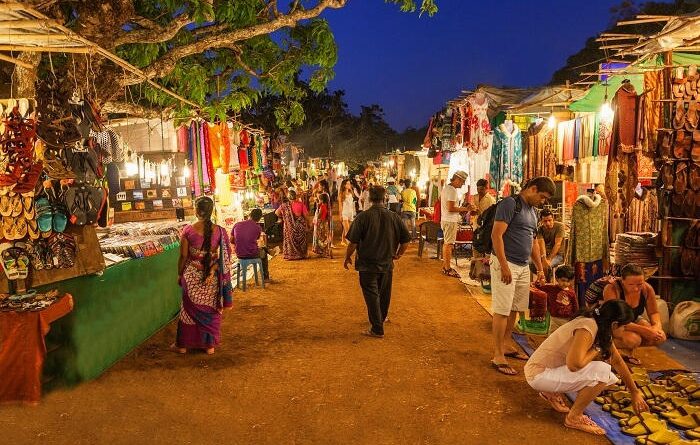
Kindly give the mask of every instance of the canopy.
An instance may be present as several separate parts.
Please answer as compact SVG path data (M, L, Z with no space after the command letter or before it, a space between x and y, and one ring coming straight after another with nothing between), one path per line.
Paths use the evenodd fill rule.
M549 113L555 108L564 108L570 103L586 96L586 91L582 89L573 88L562 86L547 86L539 89L522 100L519 104L512 107L508 110L514 113Z
M677 49L683 49L700 45L700 10L693 13L671 18L659 33L647 37L641 38L639 42L627 48L620 50L618 54L633 55L656 54Z
M615 93L620 86L623 80L629 79L634 86L636 91L640 93L644 90L643 79L643 74L638 73L642 70L654 69L654 67L663 67L664 63L662 54L637 65L631 66L618 74L610 75L607 81L607 91L608 99L612 99ZM598 111L605 101L606 89L605 83L599 82L590 88L584 98L575 102L570 105L569 110L576 112L591 112ZM696 54L682 53L673 53L673 65L689 65L693 64L700 65L700 55Z

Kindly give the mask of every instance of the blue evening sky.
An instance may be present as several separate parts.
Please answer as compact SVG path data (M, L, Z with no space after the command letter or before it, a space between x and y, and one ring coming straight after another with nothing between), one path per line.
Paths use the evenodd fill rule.
M335 79L329 85L329 89L343 89L352 111L357 112L360 106L376 103L384 108L388 122L399 132L409 126L421 127L426 124L430 115L442 107L446 101L456 97L464 89L471 89L480 83L514 86L535 86L548 83L553 73L565 64L566 58L583 47L587 37L601 33L612 22L610 8L619 4L621 0L544 0L534 1L518 0L482 1L470 0L438 0L439 12L432 18L415 14L402 14L395 5L386 4L381 0L350 0L345 8L324 13L334 32L340 50Z

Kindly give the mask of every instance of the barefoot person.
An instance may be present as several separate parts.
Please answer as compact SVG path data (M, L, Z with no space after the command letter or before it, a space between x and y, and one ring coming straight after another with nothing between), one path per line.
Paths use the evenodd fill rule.
M184 228L181 239L178 267L178 281L182 289L182 304L178 324L175 346L180 353L185 353L189 349L203 349L208 354L214 354L214 348L220 343L220 330L222 309L232 307L232 288L230 280L230 256L229 239L225 229L212 223L211 218L215 203L208 196L197 199L196 206L197 222ZM224 253L221 259L220 252Z
M404 254L410 241L410 235L400 216L384 207L385 191L384 187L371 187L370 192L370 198L373 204L371 208L359 214L351 226L346 238L350 243L347 248L344 264L344 269L349 270L349 266L353 263L352 256L356 252L355 268L359 273L360 284L366 304L371 327L362 334L379 338L384 337L384 323L387 319L391 296L393 263Z
M621 277L615 279L613 283L607 285L602 292L604 301L618 299L626 301L634 312L635 318L633 322L616 330L613 334L615 345L624 352L623 358L631 364L640 366L641 362L634 355L635 349L640 346L656 346L666 341L666 336L662 327L661 319L657 305L654 289L645 280L642 268L632 264L628 264L621 269Z
M518 195L506 198L497 204L491 238L493 247L490 261L493 311L492 330L495 346L492 366L502 373L508 375L514 375L518 373L506 362L506 356L526 361L527 357L516 351L506 352L505 348L511 341L511 334L518 312L527 310L529 305L530 273L528 262L530 257L536 265L538 280L543 281L544 275L538 245L535 238L537 227L537 220L534 207L544 204L555 192L554 182L549 177L538 177L529 181ZM444 240L447 242L447 233Z
M638 414L648 409L641 392L637 387L628 368L616 348L612 340L612 331L627 325L634 320L634 312L623 300L611 300L599 307L587 310L583 315L563 325L548 337L531 356L525 366L525 376L528 383L543 398L549 402L557 412L567 413L564 422L565 426L598 435L604 435L606 431L584 414L584 410L606 387L618 383L618 379L612 371L611 366L618 372L630 393L634 410ZM563 394L569 392L577 392L576 400L569 409Z

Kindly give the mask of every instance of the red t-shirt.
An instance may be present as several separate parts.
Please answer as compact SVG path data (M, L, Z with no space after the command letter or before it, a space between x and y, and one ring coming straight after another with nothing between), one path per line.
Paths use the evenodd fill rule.
M570 289L563 289L559 286L555 284L547 284L543 285L537 285L537 288L547 294L547 308L551 317L566 318L570 319L575 317L579 309L578 302L575 293Z

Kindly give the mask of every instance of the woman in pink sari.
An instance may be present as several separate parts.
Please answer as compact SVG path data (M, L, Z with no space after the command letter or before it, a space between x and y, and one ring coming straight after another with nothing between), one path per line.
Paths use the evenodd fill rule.
M232 290L230 271L230 259L229 240L226 230L210 221L214 206L212 198L202 197L197 200L196 205L197 222L185 227L181 236L180 257L178 263L179 284L182 288L182 304L178 324L176 341L174 347L181 353L186 353L188 349L201 349L212 355L220 342L221 315L224 308L232 307Z
M288 193L289 200L276 210L276 215L282 219L283 223L283 251L284 259L289 260L298 260L307 258L308 247L307 232L309 223L308 220L308 210L295 191L291 190Z

